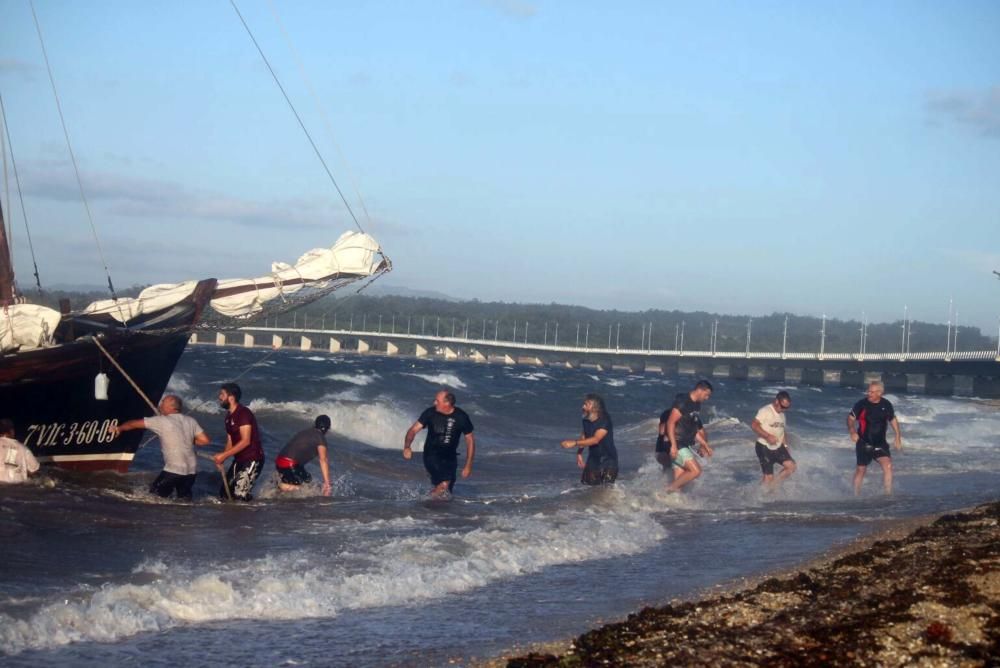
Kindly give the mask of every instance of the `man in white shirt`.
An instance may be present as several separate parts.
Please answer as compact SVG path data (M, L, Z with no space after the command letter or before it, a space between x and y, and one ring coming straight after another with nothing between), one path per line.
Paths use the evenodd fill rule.
M787 445L785 412L791 407L791 399L788 392L780 390L772 402L761 408L750 426L757 436L755 450L763 473L762 484L776 486L796 470L796 464L789 453ZM774 473L774 465L780 465L782 468L775 480Z
M21 483L27 480L29 475L39 470L39 463L28 448L15 439L15 428L13 422L9 419L0 419L0 484L7 483Z
M169 497L175 490L178 499L191 499L193 486L196 478L197 462L193 445L201 446L210 444L210 439L198 423L192 418L181 413L183 406L182 400L175 395L165 395L159 405L160 415L132 420L119 425L115 429L116 434L135 429L147 429L153 432L159 437L164 461L164 468L150 487L150 491L164 498Z

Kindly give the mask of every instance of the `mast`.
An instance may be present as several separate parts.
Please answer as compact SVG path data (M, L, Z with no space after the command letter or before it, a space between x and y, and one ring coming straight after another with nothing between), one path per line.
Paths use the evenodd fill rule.
M15 279L7 237L6 230L6 224L4 219L2 201L0 201L0 302L6 305L15 303L16 299L14 284Z

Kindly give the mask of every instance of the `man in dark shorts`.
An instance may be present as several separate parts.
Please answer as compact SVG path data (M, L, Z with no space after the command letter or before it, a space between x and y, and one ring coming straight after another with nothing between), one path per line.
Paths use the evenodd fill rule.
M667 437L669 444L669 455L673 471L674 479L667 489L668 494L677 492L701 475L702 470L694 455L692 448L697 443L699 447L699 455L711 457L713 452L709 445L700 416L701 403L710 399L713 390L712 386L707 380L700 380L692 391L676 395L667 423Z
M210 439L201 427L193 418L182 414L183 401L177 395L164 395L159 405L159 415L127 421L111 429L116 436L123 432L138 429L146 429L156 434L159 439L164 462L163 469L151 485L150 492L166 499L176 492L177 499L191 499L193 495L192 490L196 479L197 463L194 446L203 446L209 444Z
M618 472L618 459L615 445L611 417L607 412L602 396L595 394L587 394L584 398L582 409L583 416L581 437L575 440L563 440L560 445L564 448L577 448L577 465L582 468L581 483L593 486L611 484L615 482ZM588 448L588 456L585 464L583 457L584 448Z
M786 423L785 413L791 406L790 394L786 391L779 391L773 401L760 409L751 424L751 428L757 436L755 443L755 451L763 473L762 484L776 486L793 473L796 469L796 465L787 448ZM774 476L774 465L783 467L775 480Z
M860 495L861 488L868 465L874 460L880 464L883 474L883 486L886 494L891 494L893 473L890 449L886 439L887 429L890 425L895 433L894 448L902 452L901 431L891 403L883 397L884 389L883 383L877 381L869 384L866 396L855 404L847 418L847 425L850 437L855 444L856 454L856 467L853 482L855 496Z
M221 453L214 455L213 459L221 471L226 458L234 457L228 471L223 472L227 482L220 489L220 498L226 499L230 493L232 498L243 501L252 501L252 489L263 468L264 455L256 419L250 409L240 403L242 393L240 387L234 383L225 383L220 388L218 397L221 407L226 410L225 427L227 435L226 447Z
M464 433L467 449L465 465L462 470L463 480L471 475L475 449L474 428L470 418L463 410L455 406L455 395L443 390L436 393L433 406L425 410L407 432L404 439L403 455L405 459L412 459L412 441L422 429L427 428L428 432L423 449L423 461L434 487L431 492L431 496L437 498L447 498L453 489L457 471L457 451L460 438Z
M311 476L305 468L306 464L318 457L323 480L322 494L330 497L331 491L328 457L328 445L325 436L331 425L330 417L322 414L315 419L313 427L298 432L284 447L276 457L276 468L280 478L279 489L286 492L298 489L304 484L311 481Z

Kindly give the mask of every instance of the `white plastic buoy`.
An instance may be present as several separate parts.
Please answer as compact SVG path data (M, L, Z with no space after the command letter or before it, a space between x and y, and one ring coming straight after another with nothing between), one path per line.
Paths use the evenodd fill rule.
M95 400L108 400L108 395L109 377L104 372L100 372L95 376L94 387Z

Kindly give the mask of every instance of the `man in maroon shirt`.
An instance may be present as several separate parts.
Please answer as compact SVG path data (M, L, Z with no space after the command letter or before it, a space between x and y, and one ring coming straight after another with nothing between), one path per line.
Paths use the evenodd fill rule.
M213 457L218 468L222 471L224 460L233 456L233 461L223 474L228 482L228 487L224 484L220 490L220 498L227 498L229 489L234 499L245 501L252 501L252 489L263 468L264 456L256 420L249 408L240 404L241 390L236 383L225 383L220 388L218 397L222 408L226 410L225 427L227 435L226 449Z

